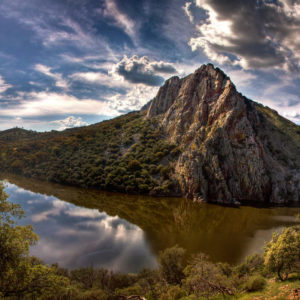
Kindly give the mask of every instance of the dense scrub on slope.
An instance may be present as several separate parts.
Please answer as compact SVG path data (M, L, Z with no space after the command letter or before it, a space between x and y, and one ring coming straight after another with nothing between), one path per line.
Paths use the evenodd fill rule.
M257 104L256 107L259 115L260 123L262 130L258 132L258 133L272 156L282 163L283 166L288 166L292 169L299 170L300 168L300 127L294 123L286 119L279 115L276 111L262 105Z
M0 132L0 147L1 171L10 171L32 177L44 179L50 181L79 186L94 187L114 191L133 193L139 193L170 194L174 193L173 182L168 178L172 168L172 162L181 151L174 146L164 141L164 137L155 120L145 120L143 113L136 112L94 125L76 129L66 130L62 132L38 133L28 132L24 130L16 129Z

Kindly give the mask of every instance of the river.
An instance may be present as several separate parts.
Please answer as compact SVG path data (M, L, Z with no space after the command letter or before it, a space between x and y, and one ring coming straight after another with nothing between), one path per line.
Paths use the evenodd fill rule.
M59 263L59 265L70 269L85 266L102 267L116 271L127 272L137 272L143 268L155 268L157 264L157 256L160 251L177 244L186 249L188 254L203 252L209 255L213 261L221 261L235 264L240 262L247 256L261 251L265 241L270 239L274 231L278 231L285 226L291 226L297 222L294 215L300 212L299 208L284 207L270 208L258 208L246 206L238 208L225 207L211 204L195 204L189 200L178 198L156 198L144 196L104 192L98 190L77 188L40 181L17 176L6 175L2 176L10 201L20 204L25 212L26 216L20 223L33 225L35 231L40 237L38 244L31 248L31 254L37 256L47 263Z

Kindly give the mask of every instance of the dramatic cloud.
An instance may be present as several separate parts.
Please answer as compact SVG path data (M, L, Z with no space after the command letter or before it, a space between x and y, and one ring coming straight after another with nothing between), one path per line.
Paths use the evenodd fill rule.
M62 74L58 73L55 73L51 72L51 68L41 64L36 64L38 65L35 65L34 69L39 72L54 79L55 80L55 84L56 86L64 89L68 89L69 86L67 81L64 78L63 80Z
M132 83L142 83L151 86L158 86L162 84L165 79L160 75L173 74L177 72L175 68L169 63L161 61L151 61L148 57L144 56L139 58L136 54L130 58L125 55L121 61L114 66L112 72L121 76L126 80Z
M77 127L84 126L88 125L88 123L83 121L81 117L75 118L77 117L71 116L68 117L62 120L57 120L50 122L56 124L57 124L61 127L58 128L58 130L63 130L67 128L72 128Z
M287 70L294 70L299 68L300 56L299 52L300 48L300 40L299 36L300 26L300 5L293 1L280 0L276 2L251 0L247 1L200 0L196 0L196 5L207 12L207 18L199 22L197 29L199 33L198 37L191 38L189 44L193 50L202 49L209 58L221 64L228 63L239 65L245 68L283 67Z
M186 76L205 63L211 61L229 75L240 91L251 99L264 103L294 121L299 122L296 114L300 113L300 100L299 95L300 77L297 73L300 63L300 2L292 0L163 0L135 0L131 1L113 0L56 1L52 0L0 0L0 41L0 125L1 129L17 126L40 130L56 129L59 125L51 121L64 119L70 116L80 117L90 124L126 112L137 109L154 97L160 85L172 75Z
M0 94L5 92L7 89L12 88L12 85L5 82L5 81L1 75L0 76Z

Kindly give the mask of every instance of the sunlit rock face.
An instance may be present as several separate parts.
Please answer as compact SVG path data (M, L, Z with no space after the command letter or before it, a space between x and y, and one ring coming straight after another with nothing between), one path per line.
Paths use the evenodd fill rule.
M190 75L182 79L173 76L160 89L147 111L147 117L158 119L167 139L181 147L182 153L174 164L174 172L172 176L178 182L182 195L199 200L223 203L245 202L276 203L300 202L300 134L297 135L294 124L281 117L275 112L246 98L236 91L235 84L219 69L209 64L203 66Z

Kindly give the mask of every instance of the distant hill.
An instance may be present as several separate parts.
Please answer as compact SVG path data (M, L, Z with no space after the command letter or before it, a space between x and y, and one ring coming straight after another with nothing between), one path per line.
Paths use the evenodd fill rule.
M88 126L60 132L38 133L21 129L13 129L0 132L0 170L17 173L56 182L122 192L180 196L217 203L292 203L300 201L300 127L277 114L277 112L250 100L238 93L233 83L221 70L208 63L185 78L172 77L161 87L156 97L139 112L133 112L117 118Z
M4 131L0 131L0 138L1 142L6 142L17 141L22 139L31 138L39 136L39 133L34 131L26 130L22 128L16 128L18 127L10 129Z

